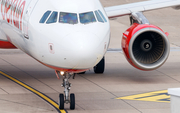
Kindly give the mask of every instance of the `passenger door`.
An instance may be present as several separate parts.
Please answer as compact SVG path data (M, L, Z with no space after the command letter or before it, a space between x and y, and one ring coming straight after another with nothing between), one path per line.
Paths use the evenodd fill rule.
M38 1L39 0L31 0L25 11L25 13L23 19L24 20L23 23L23 30L24 38L29 39L28 30L28 25L30 16L34 8L34 7Z

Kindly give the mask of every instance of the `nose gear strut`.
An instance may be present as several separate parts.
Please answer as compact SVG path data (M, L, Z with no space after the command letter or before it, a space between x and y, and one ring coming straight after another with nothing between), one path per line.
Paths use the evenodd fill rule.
M66 102L66 104L70 103L70 109L73 110L75 109L75 94L73 93L72 92L69 96L70 89L72 85L71 84L69 81L69 80L74 74L66 72L65 72L63 76L63 82L61 86L64 87L64 94L60 93L59 96L59 109L64 109L64 105ZM60 74L59 70L57 73Z

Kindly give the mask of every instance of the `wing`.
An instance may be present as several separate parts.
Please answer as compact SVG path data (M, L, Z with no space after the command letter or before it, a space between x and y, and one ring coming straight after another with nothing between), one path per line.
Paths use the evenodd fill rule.
M152 0L148 1L140 2L128 4L115 6L107 7L105 9L106 12L108 17L110 18L117 17L125 15L128 15L132 13L133 12L141 12L153 10L167 7L173 7L178 8L180 7L176 7L174 6L179 6L180 4L180 0Z

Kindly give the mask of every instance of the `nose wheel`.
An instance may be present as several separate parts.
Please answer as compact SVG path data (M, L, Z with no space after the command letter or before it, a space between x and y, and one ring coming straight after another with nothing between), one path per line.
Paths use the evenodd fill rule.
M59 94L59 109L64 109L64 94Z
M65 73L63 76L63 82L61 86L64 87L64 94L60 93L59 96L59 109L64 109L64 104L70 104L70 109L73 110L75 109L75 95L76 94L72 93L69 95L70 90L71 86L71 82L70 84L69 80L72 75L73 74Z
M70 109L73 110L75 109L75 94L71 93L70 96Z
M75 95L76 94L72 93L70 95L70 101L67 102L70 103L70 109L73 110L75 109ZM64 109L64 105L65 103L64 99L64 97L65 99L64 94L59 94L59 109Z

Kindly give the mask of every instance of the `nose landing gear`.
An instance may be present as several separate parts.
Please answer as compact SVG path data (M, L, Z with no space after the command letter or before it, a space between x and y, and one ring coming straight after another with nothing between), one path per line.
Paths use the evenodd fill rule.
M70 109L73 110L75 109L75 94L73 93L72 92L69 97L69 94L71 86L71 82L70 84L69 80L73 74L68 73L66 72L63 76L63 82L61 86L64 87L64 94L60 93L59 96L59 109L64 109L64 105L66 102L66 104L70 103ZM59 75L59 72L58 73Z
M64 104L66 104L70 103L70 109L73 110L75 109L75 95L76 94L72 93L69 95L70 90L71 86L71 82L70 84L69 80L71 77L72 75L74 79L75 75L72 73L65 72L64 74L64 72L60 74L64 77L63 78L63 82L61 86L64 87L64 94L60 93L59 96L59 109L64 109ZM94 67L94 72L98 74L102 74L104 72L105 64L104 56L101 61ZM59 78L60 72L59 71L55 71L55 72L57 76L57 78ZM82 73L80 74L82 74L86 73L84 72Z

